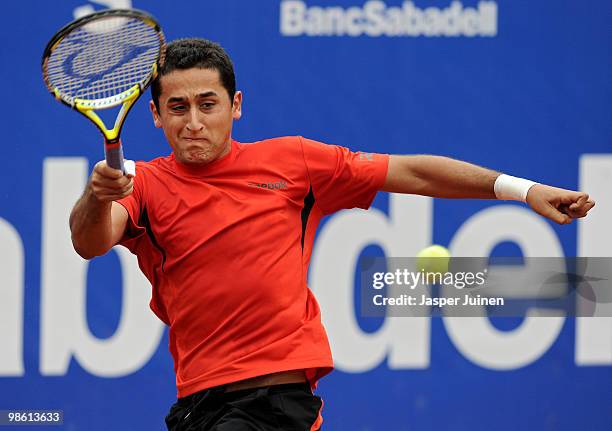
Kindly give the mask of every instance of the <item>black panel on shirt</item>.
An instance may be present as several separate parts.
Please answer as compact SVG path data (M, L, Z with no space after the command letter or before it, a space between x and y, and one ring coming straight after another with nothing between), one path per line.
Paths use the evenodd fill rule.
M315 201L313 191L311 186L308 193L304 199L304 205L302 211L301 210L302 230L301 243L302 251L303 253L304 247L305 233L309 216L314 205Z

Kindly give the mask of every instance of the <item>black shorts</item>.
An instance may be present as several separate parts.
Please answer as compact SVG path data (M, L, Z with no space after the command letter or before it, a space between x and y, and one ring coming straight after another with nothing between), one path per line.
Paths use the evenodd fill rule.
M323 403L320 397L313 395L309 383L290 383L229 392L225 392L223 387L204 390L180 399L173 405L165 419L169 431L280 431L311 431L320 430L321 419L319 417Z

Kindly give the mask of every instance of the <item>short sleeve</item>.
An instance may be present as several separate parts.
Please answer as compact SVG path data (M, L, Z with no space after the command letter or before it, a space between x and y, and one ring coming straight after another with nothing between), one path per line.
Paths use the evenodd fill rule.
M369 208L376 194L382 187L385 181L387 173L389 156L385 154L353 152L346 148L334 145L330 145L300 137L303 153L315 200L325 215L339 210L357 207L365 209Z
M146 231L145 227L139 225L141 218L142 208L144 208L144 190L145 174L137 162L136 167L136 175L134 178L134 185L132 194L115 202L125 207L128 213L128 221L124 235L118 243L129 249L132 253L136 253L138 238L142 236Z

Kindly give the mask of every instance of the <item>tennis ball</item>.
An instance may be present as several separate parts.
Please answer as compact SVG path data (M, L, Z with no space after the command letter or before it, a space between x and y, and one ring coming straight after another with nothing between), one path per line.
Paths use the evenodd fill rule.
M417 271L422 271L426 273L444 273L448 272L450 258L451 256L448 249L439 245L432 245L421 250L416 256L416 267Z

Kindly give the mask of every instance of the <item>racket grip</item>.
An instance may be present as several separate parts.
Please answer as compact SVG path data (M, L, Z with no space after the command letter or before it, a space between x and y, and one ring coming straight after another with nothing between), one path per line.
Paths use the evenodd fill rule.
M124 159L122 145L121 140L116 140L118 141L112 143L106 142L105 145L105 157L107 165L112 168L120 170L125 174L126 172L124 164Z

